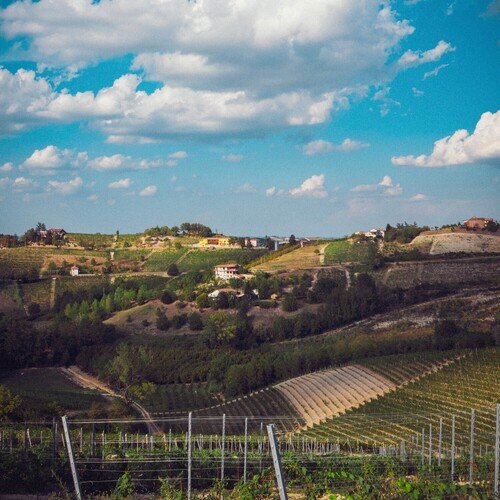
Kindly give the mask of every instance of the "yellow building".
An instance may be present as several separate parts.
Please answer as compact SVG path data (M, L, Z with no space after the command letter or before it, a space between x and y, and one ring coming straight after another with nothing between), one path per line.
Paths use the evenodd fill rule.
M225 246L230 246L230 238L228 237L216 237L218 236L214 237L204 238L199 241L199 247L204 247Z

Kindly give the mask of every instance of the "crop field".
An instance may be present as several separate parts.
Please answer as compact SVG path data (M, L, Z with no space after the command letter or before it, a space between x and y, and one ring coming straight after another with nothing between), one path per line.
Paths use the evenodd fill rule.
M235 262L243 266L267 252L267 250L247 249L213 249L209 250L199 250L189 252L184 259L178 265L180 271L192 271L211 270L216 265L228 262Z
M331 264L351 262L358 262L366 256L369 246L369 242L357 242L353 243L345 239L341 239L329 243L325 250L325 264Z
M96 390L83 388L77 385L68 378L60 368L30 368L12 372L0 374L0 383L8 387L9 389L23 398L38 403L55 403L65 410L72 411L79 411L88 410L92 403L102 403L108 400Z
M180 384L158 385L153 395L141 403L151 412L156 413L185 412L214 405L220 403L216 396L210 393L206 384L198 383L192 384Z
M490 348L481 350L469 352L463 357L437 371L410 383L406 384L387 394L316 426L306 432L308 436L323 438L360 441L369 444L396 443L415 435L432 425L435 432L439 425L439 419L443 417L443 428L444 442L450 442L451 416L456 415L457 446L465 446L469 439L470 417L471 409L476 409L476 440L478 445L491 443L495 431L494 414L495 405L500 401L500 348ZM367 361L366 366L399 385L405 380L412 378L418 363L426 363L432 354L423 354L420 358L415 355L407 356L394 356Z
M33 282L20 284L24 304L28 305L33 302L38 303L43 310L50 309L50 300L51 278Z
M0 249L0 279L15 279L20 278L28 274L35 268L37 274L38 274L43 263L44 257L46 252L44 248L21 247L19 248L4 248Z
M303 248L299 248L288 253L281 255L275 259L269 260L252 268L254 270L260 270L266 272L276 272L286 270L305 270L320 267L323 261L322 252L325 246L324 244L322 245L308 245Z
M22 307L23 303L22 296L22 292L20 286L18 282L0 282L0 313L19 314L24 314Z
M170 264L175 263L184 255L185 255L188 250L187 248L180 248L182 249L162 250L156 250L151 253L147 259L144 265L143 269L151 271L161 271L166 272Z

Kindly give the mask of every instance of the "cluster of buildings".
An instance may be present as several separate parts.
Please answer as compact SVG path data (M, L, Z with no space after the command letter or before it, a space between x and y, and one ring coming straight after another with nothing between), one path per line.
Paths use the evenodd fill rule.
M64 239L67 233L64 229L60 228L49 228L51 229L43 230L39 230L38 233L39 237L44 240L50 237L54 239L60 240Z
M489 217L480 217L474 216L468 219L463 222L464 227L468 230L485 230L495 223L494 219Z
M382 239L384 239L385 234L385 230L380 228L374 228L367 231L359 231L354 234L357 236L359 236L375 240Z

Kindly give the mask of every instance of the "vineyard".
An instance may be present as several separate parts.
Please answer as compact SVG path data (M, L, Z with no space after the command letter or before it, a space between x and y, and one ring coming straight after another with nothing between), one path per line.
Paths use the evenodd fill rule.
M197 383L187 385L181 384L157 385L154 393L145 400L143 404L149 411L162 413L185 412L214 405L219 402L216 396L211 393L206 384Z
M449 440L451 425L450 416L455 414L457 431L466 441L471 407L476 409L477 442L484 445L489 442L495 431L493 413L494 406L500 399L499 375L500 371L500 351L497 347L472 352L412 383L407 382L417 377L419 372L429 366L429 361L422 361L415 355L396 357L377 358L364 363L373 371L381 374L393 383L402 386L397 390L369 402L340 416L331 419L306 431L306 435L321 438L337 438L343 440L357 440L364 443L397 443L402 439L420 432L422 428L431 425L437 428L441 417L448 417L443 423L446 440ZM463 441L456 444L464 445Z
M267 250L243 249L216 249L212 250L208 250L190 251L178 264L180 272L190 271L212 270L214 266L220 264L228 262L235 262L243 266L267 252Z
M156 250L151 253L147 259L144 265L143 269L151 271L161 271L166 272L169 265L177 262L188 250L187 248L179 248L181 249L163 250Z
M4 248L0 249L0 279L17 279L32 275L37 278L43 263L46 250L42 248L23 247L21 248Z
M325 250L325 264L334 264L350 262L358 262L364 259L368 254L369 242L352 242L346 239L336 240L328 244Z

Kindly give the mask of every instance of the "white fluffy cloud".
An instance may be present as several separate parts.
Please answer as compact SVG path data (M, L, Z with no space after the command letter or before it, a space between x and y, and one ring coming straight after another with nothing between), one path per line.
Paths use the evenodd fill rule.
M277 192L277 188L274 186L267 188L265 192L266 194L266 196L270 197L274 196Z
M186 151L179 150L181 151L172 152L174 153L169 154L169 158L172 159L184 159L188 157L188 155Z
M108 188L113 189L125 189L131 187L132 183L131 179L129 178L123 178L125 179L120 179L116 181L114 181L108 184Z
M4 172L8 172L13 170L14 166L12 162L7 162L0 166L0 171Z
M323 173L318 175L314 175L307 179L298 187L291 189L289 192L291 196L298 197L324 198L328 195L324 185L325 177Z
M431 62L435 62L441 59L444 54L455 51L455 48L445 41L441 40L434 48L423 52L418 51L408 50L398 59L398 65L403 68L408 68Z
M392 164L397 165L404 165L420 167L440 167L465 164L498 162L500 158L500 110L495 113L487 112L482 114L472 134L464 129L458 130L451 135L438 140L434 144L434 149L430 155L408 156L392 156Z
M50 145L40 150L36 149L29 158L26 159L20 166L20 170L29 170L31 173L53 175L58 169L65 168L76 168L85 164L88 160L88 156L86 152L78 152L68 149L60 149L56 146Z
M231 163L238 163L242 161L244 157L242 154L238 154L231 153L224 155L220 158L224 161Z
M402 40L415 30L406 20L401 20L388 1L380 3L370 0L352 0L348 2L333 0L270 2L263 0L222 0L206 2L151 1L146 10L134 0L94 1L84 0L41 0L37 2L15 2L0 12L3 33L10 40L24 37L25 45L13 44L10 55L20 60L32 59L42 67L63 68L70 73L94 63L129 54L134 56L131 70L141 72L145 80L161 82L162 86L150 93L137 90L140 76L129 74L117 79L113 85L96 92L54 92L48 82L30 72L6 74L11 83L0 82L0 95L6 90L5 105L0 97L0 134L42 122L87 121L107 135L107 142L117 143L158 141L168 137L205 134L239 134L268 131L291 126L324 123L336 109L347 108L351 96L366 93L368 86L384 84L399 71L416 64L437 59L451 48L444 42L427 52L409 51L397 63L388 63ZM19 112L7 114L9 103L19 103ZM16 96L21 86L26 95Z
M10 187L14 192L20 192L31 191L39 187L38 183L32 179L24 177L18 177L12 180L12 179L8 177L0 178L0 188L5 189Z
M428 198L426 195L419 193L409 198L410 201L415 202L419 202L428 200Z
M328 153L335 150L340 151L353 151L369 147L370 144L359 141L346 138L341 144L337 146L333 142L322 140L315 140L308 143L303 147L303 153L309 156Z
M349 191L356 193L367 193L372 192L389 196L398 196L403 193L403 189L400 184L395 184L393 180L389 175L385 175L377 184L365 184L357 185Z
M76 177L68 181L60 181L52 180L48 182L48 191L54 191L60 194L67 195L73 194L80 190L83 185L83 181L81 177Z
M154 185L150 185L146 187L139 192L139 195L143 197L151 196L155 195L157 191L157 187Z

